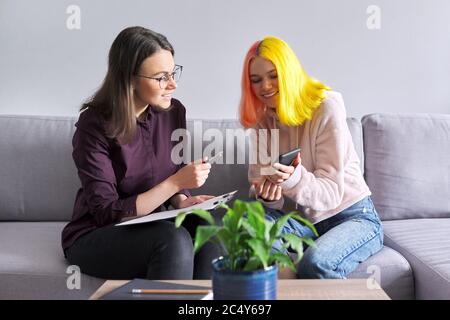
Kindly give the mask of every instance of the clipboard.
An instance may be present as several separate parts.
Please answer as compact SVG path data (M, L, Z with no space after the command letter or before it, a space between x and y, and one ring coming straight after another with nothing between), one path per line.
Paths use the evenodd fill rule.
M195 209L211 210L214 209L221 204L230 201L238 190L234 190L234 191L221 195L215 197L198 204L188 207L182 209L178 209L159 212L153 213L147 215L122 222L115 225L116 226L123 226L135 224L145 223L159 220L173 218L177 216L179 212L191 213Z

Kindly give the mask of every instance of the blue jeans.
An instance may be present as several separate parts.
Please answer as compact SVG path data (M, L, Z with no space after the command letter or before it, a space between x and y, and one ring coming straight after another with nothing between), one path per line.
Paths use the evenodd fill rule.
M320 222L315 225L319 235L318 239L310 229L291 217L285 225L281 233L292 233L301 237L308 236L315 240L316 246L307 248L297 267L297 274L299 278L309 279L320 278L345 278L350 273L361 263L380 250L383 245L383 230L381 222L370 197L366 197L350 207L331 217ZM275 221L283 215L282 211L266 208L266 220ZM272 248L276 251L286 250L278 243Z

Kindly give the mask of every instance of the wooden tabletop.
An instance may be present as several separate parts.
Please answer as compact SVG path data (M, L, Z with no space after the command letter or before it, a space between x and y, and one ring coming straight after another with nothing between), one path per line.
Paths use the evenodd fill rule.
M278 279L277 300L390 300L389 296L380 288L374 288L373 283L368 286L366 279L322 279L318 280ZM125 284L130 281L116 280L107 280L90 298L90 300L96 300L118 287ZM190 285L203 286L206 288L211 288L211 280L164 280L164 282L176 283Z

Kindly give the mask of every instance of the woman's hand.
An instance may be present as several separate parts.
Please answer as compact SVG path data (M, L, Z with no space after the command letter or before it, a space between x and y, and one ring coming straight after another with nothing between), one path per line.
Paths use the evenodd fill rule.
M190 163L179 170L172 176L176 185L180 189L176 191L183 189L192 189L197 188L203 185L208 177L211 168L211 164L200 161L195 161Z
M266 201L276 201L282 198L282 190L281 186L278 185L271 182L271 181L267 179L264 179L259 182L254 182L253 185L255 187L255 191L258 196L259 197Z
M177 209L180 209L188 207L196 204L201 203L214 197L215 196L207 195L197 195L199 196L195 196L189 197L185 199L178 203Z
M271 175L267 176L267 179L274 184L278 185L289 179L289 178L295 170L296 167L300 164L301 164L301 159L300 154L299 152L292 163L293 164L288 166L278 163L273 164L273 167L275 171L275 173Z

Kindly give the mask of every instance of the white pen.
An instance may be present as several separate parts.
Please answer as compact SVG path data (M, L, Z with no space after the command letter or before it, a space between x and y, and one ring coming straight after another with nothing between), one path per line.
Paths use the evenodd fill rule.
M210 293L210 289L204 288L206 289L132 289L131 293L134 294L206 294Z
M212 163L212 161L213 161L221 157L222 157L223 153L223 151L218 152L215 156L214 156L210 158L209 158L205 161L203 162L206 163Z

